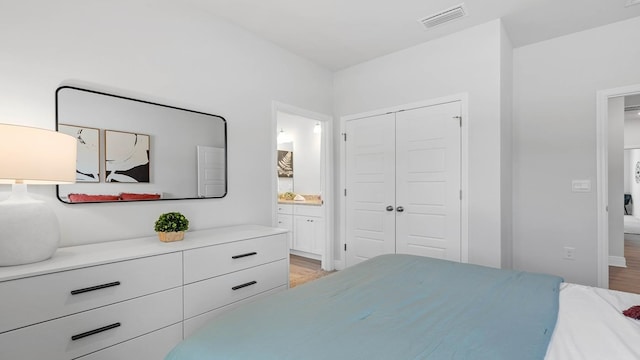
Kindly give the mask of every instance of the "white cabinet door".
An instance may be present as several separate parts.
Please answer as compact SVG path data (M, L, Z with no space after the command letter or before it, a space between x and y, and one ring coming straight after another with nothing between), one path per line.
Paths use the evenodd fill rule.
M293 241L293 215L287 214L282 214L278 213L277 220L278 222L277 227L289 230L288 237L289 241L288 241L290 250L294 246Z
M346 263L350 266L378 255L395 252L395 183L395 114L386 114L367 118L348 121L346 125L346 130L348 138L346 144L346 185L347 189L346 206L346 240L349 248L346 254Z
M460 248L460 180L461 176L460 151L460 103L456 102L399 112L396 116L396 252L460 261L461 257Z
M296 250L319 255L322 255L323 251L325 234L324 225L324 220L321 218L296 215L294 218L294 244L293 249Z
M312 245L313 253L320 255L324 255L325 241L326 241L325 220L322 218L311 218L313 226L313 230L314 236L312 241Z

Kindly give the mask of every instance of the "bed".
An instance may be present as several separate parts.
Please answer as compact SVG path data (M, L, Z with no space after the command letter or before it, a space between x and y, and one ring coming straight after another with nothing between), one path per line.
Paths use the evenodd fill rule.
M640 349L631 345L640 342L640 321L626 318L618 310L640 303L640 296L564 283L560 277L497 269L409 255L383 255L313 282L253 302L224 313L176 346L167 356L166 360L236 359L561 359L640 359Z

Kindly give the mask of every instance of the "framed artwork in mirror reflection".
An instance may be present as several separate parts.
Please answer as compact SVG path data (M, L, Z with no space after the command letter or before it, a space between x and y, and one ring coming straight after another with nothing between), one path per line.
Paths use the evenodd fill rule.
M282 177L289 178L293 177L293 152L284 150L278 150L277 167L278 177Z
M150 135L110 130L105 130L105 182L134 183L150 183Z
M100 152L99 129L77 125L62 124L58 124L58 131L74 137L77 141L76 179L76 182L81 183L83 182L96 183L100 181Z

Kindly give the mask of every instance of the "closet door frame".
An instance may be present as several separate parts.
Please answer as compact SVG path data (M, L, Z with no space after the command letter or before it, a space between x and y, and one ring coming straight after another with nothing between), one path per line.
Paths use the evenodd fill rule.
M346 261L345 247L347 243L346 238L347 228L345 223L346 215L346 199L344 193L346 186L346 147L344 137L347 121L367 117L380 115L392 112L396 112L458 101L460 102L461 110L461 182L460 184L462 193L461 200L461 262L468 263L468 140L468 126L469 122L468 111L468 93L461 93L452 95L406 104L359 113L340 117L340 130L338 163L339 181L338 188L336 192L338 196L338 231L339 243L337 247L341 255L335 257L334 264L336 269L340 270L345 268Z

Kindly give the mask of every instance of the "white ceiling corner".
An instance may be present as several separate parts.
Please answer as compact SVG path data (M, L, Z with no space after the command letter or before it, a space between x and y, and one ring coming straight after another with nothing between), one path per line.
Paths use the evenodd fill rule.
M244 28L262 38L331 70L338 70L390 53L496 19L501 17L514 48L583 30L623 20L640 15L640 6L625 7L627 0L463 0L298 0L179 0ZM427 30L417 20L457 5L463 2L468 15L437 27Z

